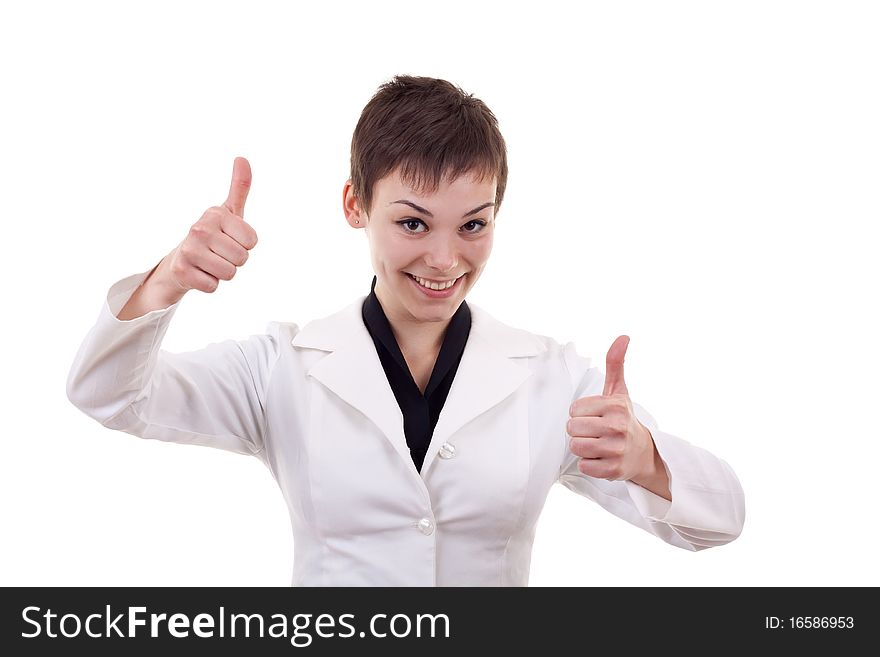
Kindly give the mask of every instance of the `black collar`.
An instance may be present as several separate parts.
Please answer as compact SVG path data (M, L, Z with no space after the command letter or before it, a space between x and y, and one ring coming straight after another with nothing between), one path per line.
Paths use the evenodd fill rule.
M466 300L462 302L450 320L444 336L442 345L429 382L423 395L428 398L444 378L453 365L457 366L466 345L471 325L471 313ZM408 377L411 384L418 390L392 331L386 315L374 291L377 280L375 275L372 281L370 294L366 297L362 309L363 320L377 347L381 344Z

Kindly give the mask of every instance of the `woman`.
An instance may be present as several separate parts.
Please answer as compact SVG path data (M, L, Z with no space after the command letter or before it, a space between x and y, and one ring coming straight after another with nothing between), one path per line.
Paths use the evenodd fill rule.
M183 296L191 289L211 293L245 263L258 237L242 217L252 175L247 160L236 158L227 202L206 211L181 243L151 271L123 278L111 287L100 315L79 350L67 381L70 401L105 426L145 438L204 445L254 455L270 469L288 502L295 544L292 585L527 586L534 531L548 491L556 481L675 546L694 551L727 543L740 535L744 519L744 495L732 468L712 454L660 430L650 414L629 399L622 372L628 338L621 336L609 350L605 375L567 344L506 326L464 299L486 266L507 177L506 148L493 113L481 102L444 80L399 76L380 88L364 109L351 140L351 176L343 188L343 211L350 226L367 232L375 274L370 292L333 315L305 324L270 322L266 333L177 355L160 350L161 341Z

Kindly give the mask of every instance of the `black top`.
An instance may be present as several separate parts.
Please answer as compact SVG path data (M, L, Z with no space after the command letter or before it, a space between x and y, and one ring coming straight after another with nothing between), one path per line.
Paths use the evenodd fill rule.
M386 315L374 291L377 279L374 275L369 296L364 301L362 308L363 321L372 338L389 383L403 415L405 435L416 469L420 472L430 440L458 368L469 335L471 324L471 313L466 301L462 302L448 324L441 347L428 384L423 395L416 384L392 331Z

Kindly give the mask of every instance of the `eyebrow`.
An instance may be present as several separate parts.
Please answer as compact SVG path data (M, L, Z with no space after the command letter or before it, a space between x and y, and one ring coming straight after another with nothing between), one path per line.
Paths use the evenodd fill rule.
M421 213L433 218L434 215L426 209L410 201L403 199L392 201L389 205L394 204L403 204L408 206ZM473 215L488 207L494 206L495 202L487 202L477 207L463 215L463 218Z

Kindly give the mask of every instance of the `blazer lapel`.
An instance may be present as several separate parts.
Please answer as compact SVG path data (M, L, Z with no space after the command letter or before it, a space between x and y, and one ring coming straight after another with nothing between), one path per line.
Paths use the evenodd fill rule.
M307 372L343 400L358 410L377 426L403 458L412 461L403 430L403 417L386 376L375 347L363 321L361 310L365 295L344 309L330 316L310 322L292 340L292 346L330 351L328 355L315 363Z
M496 320L479 306L469 303L472 316L472 327L459 366L435 428L421 470L422 477L426 476L441 445L452 437L461 427L500 403L517 390L532 374L527 363L518 362L518 358L533 356L546 348L536 337L522 330L514 329Z
M292 346L330 352L310 368L306 375L314 377L335 394L362 413L379 428L402 458L408 462L417 476L403 430L403 418L371 338L363 322L361 310L365 295L340 311L327 317L310 322L292 339ZM526 364L517 363L516 358L532 356L547 348L537 337L525 331L509 327L496 320L481 308L469 302L472 323L470 333L456 374L435 429L421 471L423 477L434 459L435 446L443 443L461 427L499 403L515 391L532 374Z

